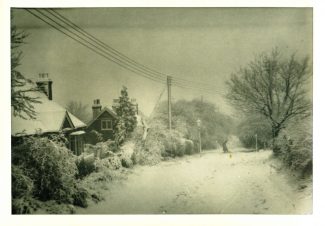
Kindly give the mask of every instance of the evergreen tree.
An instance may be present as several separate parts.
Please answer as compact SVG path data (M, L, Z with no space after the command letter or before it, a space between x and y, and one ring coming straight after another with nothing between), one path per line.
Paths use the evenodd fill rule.
M23 75L17 69L21 63L22 51L18 48L25 43L25 39L28 35L23 31L19 31L15 25L12 25L11 28L11 104L13 111L14 115L26 119L32 119L36 117L36 113L34 109L34 104L41 103L38 97L34 97L29 94L39 90L34 85L31 80L28 79Z
M118 103L115 107L114 105L113 108L117 115L117 120L114 126L114 135L117 145L121 144L125 138L127 138L135 128L137 123L136 115L134 107L131 102L128 95L127 88L123 87L121 91L121 94L119 98Z

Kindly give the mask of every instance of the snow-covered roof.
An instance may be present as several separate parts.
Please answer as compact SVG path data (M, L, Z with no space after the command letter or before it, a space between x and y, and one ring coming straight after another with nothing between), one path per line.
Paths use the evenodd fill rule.
M107 112L115 118L117 117L116 113L111 109L108 107L104 107L98 114L97 116L88 123L88 127L89 126L95 122L104 112Z
M41 102L40 104L36 103L33 105L36 113L36 119L24 119L18 116L15 116L12 111L11 117L12 115L11 135L16 136L37 134L38 133L57 132L61 131L65 120L67 119L71 125L72 129L86 127L86 124L84 123L75 116L69 112L63 107L52 100L49 100L45 94L41 92L33 92L28 95L35 97L38 97Z
M78 131L70 133L70 135L81 135L86 133L83 131Z

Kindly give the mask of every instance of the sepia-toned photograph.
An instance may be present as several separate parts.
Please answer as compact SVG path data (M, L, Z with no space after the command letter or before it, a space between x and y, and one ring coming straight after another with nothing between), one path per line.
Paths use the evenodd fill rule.
M158 8L107 7L93 8L10 8L11 90L11 214L92 214L217 214L310 215L313 211L313 8L228 7Z

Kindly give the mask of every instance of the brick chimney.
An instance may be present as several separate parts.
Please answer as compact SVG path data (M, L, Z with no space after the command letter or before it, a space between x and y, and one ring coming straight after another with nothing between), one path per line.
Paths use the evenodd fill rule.
M94 119L98 116L102 109L102 105L100 103L100 99L95 99L93 103L92 109L93 113L93 119Z
M37 81L36 82L37 86L41 91L45 93L49 100L51 100L53 99L52 94L52 81L49 77L48 73L39 73L39 77Z

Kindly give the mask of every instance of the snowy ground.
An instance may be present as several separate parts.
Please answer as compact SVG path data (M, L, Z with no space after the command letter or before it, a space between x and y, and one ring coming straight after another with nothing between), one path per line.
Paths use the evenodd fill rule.
M186 213L201 214L205 213L224 214L252 214L306 214L312 212L312 191L311 184L304 189L300 189L287 174L277 172L274 160L270 160L271 151L251 152L235 152L228 154L224 154L219 151L210 151L200 155L189 156L169 161L153 166L137 166L130 173L127 180L120 182L113 182L105 195L106 200L99 203L90 205L87 209L78 209L77 214L181 214Z

